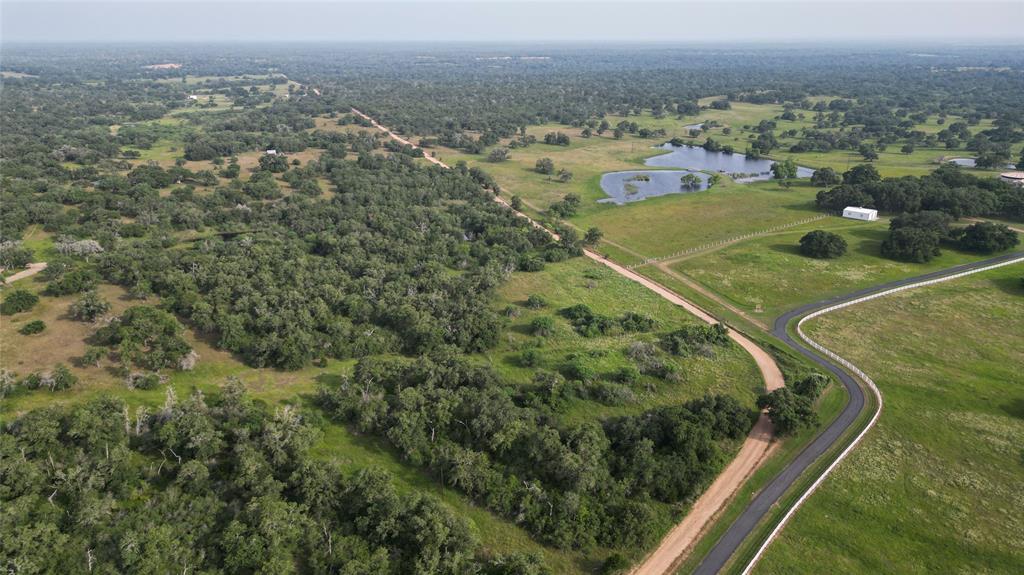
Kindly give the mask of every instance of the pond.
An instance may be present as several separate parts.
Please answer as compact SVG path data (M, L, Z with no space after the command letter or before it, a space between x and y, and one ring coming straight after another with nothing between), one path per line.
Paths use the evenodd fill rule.
M709 152L703 148L694 146L676 146L666 143L658 147L670 152L647 159L645 164L654 167L688 168L683 170L613 172L604 174L600 181L601 188L609 197L598 201L606 203L622 204L668 194L693 192L707 189L708 174L697 171L726 173L740 184L772 178L770 169L774 161L767 159L751 159L740 153ZM701 182L699 186L681 186L680 176L691 172L699 177ZM810 177L814 170L798 166L797 176L803 178Z
M972 168L976 168L976 160L973 158L948 158L943 161L948 163L952 163L962 167ZM1010 169L1014 169L1014 164L1008 164L1003 164L1002 168Z
M597 200L602 203L614 203L620 205L630 202L639 201L646 198L670 194L695 192L707 189L708 175L700 172L688 170L653 170L649 171L627 171L606 173L601 177L600 184L602 190L610 197ZM680 179L687 174L692 174L699 179L699 185L685 186Z
M701 147L693 146L674 146L668 142L659 147L670 152L646 159L645 166L687 168L728 174L739 183L770 179L772 177L770 169L774 161L769 159L752 159L741 153L710 152ZM798 166L797 177L810 177L814 170Z
M976 162L974 158L951 158L946 160L948 163L952 163L962 167L976 167Z

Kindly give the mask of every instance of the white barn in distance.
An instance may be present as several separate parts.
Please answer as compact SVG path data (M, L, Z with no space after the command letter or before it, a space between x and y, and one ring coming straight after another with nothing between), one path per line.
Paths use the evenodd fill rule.
M867 221L873 221L877 220L877 210L859 207L853 207L851 206L844 208L842 216L845 218Z

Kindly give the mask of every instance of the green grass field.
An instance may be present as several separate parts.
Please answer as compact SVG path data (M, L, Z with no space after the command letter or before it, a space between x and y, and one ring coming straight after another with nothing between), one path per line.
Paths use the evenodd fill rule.
M755 238L679 261L670 266L673 270L684 274L717 293L727 301L756 318L770 320L785 311L804 303L897 279L916 275L987 257L981 254L967 253L944 247L940 256L925 264L898 262L881 256L880 247L888 232L888 221L858 222L836 218L829 218L774 235ZM807 257L799 253L799 238L811 229L825 229L840 234L849 245L846 255L832 260L824 260Z
M609 377L619 368L632 363L624 354L632 341L655 341L658 333L665 333L700 320L635 283L620 277L607 268L584 258L577 258L566 262L549 266L542 272L515 274L509 282L500 288L500 306L511 301L521 313L512 321L499 347L488 355L491 364L510 379L524 383L529 382L537 369L557 370L570 353L585 355L601 377ZM596 404L590 401L574 400L564 416L569 420L591 419L635 413L658 406L681 403L708 393L726 394L735 397L753 409L757 395L763 391L763 383L752 358L736 345L717 351L716 358L691 358L675 360L683 376L680 383L670 383L644 376L631 387L637 395L637 401L614 406ZM568 321L557 314L558 310L579 303L586 304L598 314L617 317L630 310L657 319L656 333L611 335L589 338L577 334ZM529 334L529 325L533 318L545 315L556 317L556 336L540 340ZM523 367L519 360L522 350L537 349L541 362L535 367ZM548 301L547 307L532 311L522 305L528 296L540 295Z
M554 124L528 127L527 132L540 140L548 132L562 132L571 136L570 146L547 145L542 143L511 150L511 160L495 163L486 161L487 153L472 155L445 148L436 149L437 156L452 165L461 160L484 169L495 177L507 198L517 194L524 200L527 212L536 216L570 192L583 199L579 213L569 221L583 230L594 225L603 231L607 240L600 249L622 263L635 263L647 257L662 257L681 250L798 221L818 213L813 202L817 189L804 180L787 189L772 181L736 185L727 179L710 192L666 195L621 206L597 203L605 196L599 185L601 176L608 172L642 168L645 159L664 152L653 147L675 136L689 138L689 130L683 126L714 119L723 125L690 140L698 144L709 136L740 151L746 149L760 120L773 120L784 111L781 106L737 102L728 110L703 109L699 116L679 119L670 115L657 118L648 113L631 117L608 116L611 125L626 119L643 127L666 129L666 137L644 139L628 134L616 141L609 132L589 138L580 137L581 129ZM971 157L965 150L919 149L904 155L895 144L882 153L874 164L883 176L923 175L935 169L943 157ZM786 151L798 138L780 138L780 148L772 154L777 159L793 158L800 165L815 168L829 166L841 172L863 161L855 151L793 154ZM534 171L537 159L552 158L556 168L572 171L574 179L566 184ZM804 112L805 118L793 121L777 120L777 135L788 129L813 128L813 112ZM943 128L934 116L916 128L934 133ZM992 126L986 119L970 129L975 132ZM996 171L970 170L974 173L996 173ZM960 119L948 117L945 126ZM732 131L728 136L722 132L727 126ZM1013 158L1020 153L1015 145Z
M1024 266L1015 265L861 304L809 322L809 334L871 374L883 393L885 406L878 425L795 516L758 566L757 573L1019 573L1024 560L1024 451L1024 378L1019 367L1024 364Z

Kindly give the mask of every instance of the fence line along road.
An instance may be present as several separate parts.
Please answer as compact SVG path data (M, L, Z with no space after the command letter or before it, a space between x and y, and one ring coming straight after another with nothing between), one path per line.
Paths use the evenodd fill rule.
M877 399L877 408L870 421L851 443L847 446L787 512L760 547L755 555L744 569L743 575L749 575L770 544L778 535L798 509L816 490L831 473L834 469L859 443L866 434L876 423L881 413L883 402L881 393L872 379L854 364L812 339L803 332L802 325L808 320L854 305L903 291L927 286L998 268L1017 263L1024 262L1024 255L1011 259L954 274L900 286L837 304L808 314L801 318L795 328L799 337L816 350L832 359L860 378L869 388Z
M853 449L878 420L882 407L881 394L868 375L851 362L807 337L801 327L805 321L836 310L910 289L1008 265L1024 262L1024 252L1018 252L872 286L846 295L801 306L778 317L772 327L772 334L788 346L836 375L850 396L850 400L833 422L822 432L761 490L729 527L696 569L699 575L711 575L719 572L763 519L767 517L785 494L818 459L843 438L847 431L855 424L866 404L864 393L851 373L855 374L878 399L879 405L867 425L784 514L743 571L744 575L751 572L768 547L811 494ZM794 320L798 320L796 332L800 342L796 341L785 328Z
M788 223L726 239L708 243L676 252L668 255L645 259L640 263L624 266L628 269L634 269L638 267L676 258L679 257L696 253L731 243L779 231L820 220L829 217L830 214L820 214L815 216L797 221Z

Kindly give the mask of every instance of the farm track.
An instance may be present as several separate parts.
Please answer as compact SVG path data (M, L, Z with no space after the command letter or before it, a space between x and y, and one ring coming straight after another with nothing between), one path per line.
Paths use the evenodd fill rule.
M777 444L772 439L774 434L772 424L766 414L762 413L744 441L736 457L695 502L689 513L666 535L656 549L650 554L632 571L633 575L660 575L671 572L686 556L687 552L744 483L769 456ZM637 283L709 324L719 323L712 315L669 289L638 273L624 267L591 250L583 250L587 258L606 266L619 275ZM752 356L763 378L766 390L770 391L783 387L785 383L781 372L773 357L741 333L731 329L728 336ZM367 115L354 108L352 112L368 121L375 127L396 141L416 147L413 143L389 130ZM558 236L521 212L513 210L519 216L525 218L533 225L546 231L557 240ZM451 168L437 158L424 156L431 163L446 168ZM504 198L495 195L494 199L509 209L513 209Z
M0 281L0 285L6 285L25 278L30 277L44 270L47 266L47 262L39 262L35 263L30 263L26 269L16 273Z

